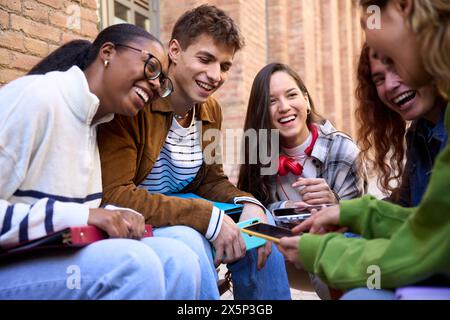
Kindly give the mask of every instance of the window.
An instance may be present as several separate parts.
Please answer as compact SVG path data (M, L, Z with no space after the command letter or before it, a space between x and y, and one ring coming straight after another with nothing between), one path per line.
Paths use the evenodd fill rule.
M111 25L121 23L131 23L141 27L150 32L157 37L159 37L159 0L101 0L100 3L101 28L103 29Z

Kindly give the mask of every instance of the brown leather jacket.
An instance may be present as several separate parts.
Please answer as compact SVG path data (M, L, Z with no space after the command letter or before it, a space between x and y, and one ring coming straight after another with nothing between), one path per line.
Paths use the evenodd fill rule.
M113 204L119 206L131 208L143 214L147 222L155 226L182 225L190 226L202 233L206 233L211 216L212 204L207 201L195 199L183 199L171 197L160 194L152 194L145 190L137 187L149 174L160 153L170 128L173 117L173 111L167 100L160 99L134 117L116 115L114 120L101 126L98 133L98 142L101 158L103 189L103 204ZM231 202L235 196L252 196L239 190L228 180L223 171L222 164L216 164L208 165L204 162L195 179L182 192L194 192L200 196L214 201ZM205 103L196 106L196 114L198 119L202 121L202 133L209 129L220 129L222 121L221 107L213 98L209 98ZM202 150L213 141L205 141L202 136Z

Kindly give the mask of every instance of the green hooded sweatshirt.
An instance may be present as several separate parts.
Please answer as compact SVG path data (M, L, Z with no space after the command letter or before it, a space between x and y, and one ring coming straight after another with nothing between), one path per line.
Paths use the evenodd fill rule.
M416 283L438 274L450 277L450 140L436 160L427 190L419 206L414 208L406 208L368 196L340 202L340 225L349 227L352 232L360 234L364 238L347 238L341 234L333 233L318 235L306 234L300 237L299 246L299 257L306 270L316 274L331 287L342 289L348 289L368 286L373 280L372 276L379 272L381 288L395 288ZM450 133L450 102L447 108L445 118L446 129Z

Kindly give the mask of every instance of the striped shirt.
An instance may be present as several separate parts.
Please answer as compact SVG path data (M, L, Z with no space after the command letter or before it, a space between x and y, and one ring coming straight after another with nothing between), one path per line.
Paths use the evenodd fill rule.
M163 194L178 193L193 181L203 163L203 157L200 140L201 134L201 121L195 121L195 109L190 126L186 128L182 127L174 118L164 145L150 173L139 187L143 188L152 193L159 193Z
M168 194L180 192L194 180L203 163L203 155L201 143L201 135L202 122L197 120L195 116L195 109L194 107L191 124L186 128L183 127L173 118L172 123L164 145L151 171L144 181L138 187L152 193ZM223 219L224 212L217 207L213 207L211 217L205 237L210 241L214 241L220 232ZM247 197L235 197L234 203L250 202L258 205L265 209L259 201L253 198Z

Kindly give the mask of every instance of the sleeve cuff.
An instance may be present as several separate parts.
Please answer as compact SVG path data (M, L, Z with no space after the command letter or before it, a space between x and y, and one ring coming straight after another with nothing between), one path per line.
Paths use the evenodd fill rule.
M206 234L205 235L206 239L211 242L213 242L217 237L220 232L223 221L224 216L224 212L216 207L213 206L211 217Z
M88 224L89 213L89 209L90 209L87 205L62 202L57 201L54 206L55 212L53 219L54 226L54 230L61 230L67 227L84 226Z
M243 197L235 197L234 199L234 203L237 204L241 204L244 202L249 202L255 204L259 206L266 212L267 209L261 204L261 202L254 198L245 196L241 196Z
M134 210L129 208L120 207L113 205L109 204L105 206L104 209L115 211L113 210L123 210L132 212L138 215L142 216L142 214Z
M286 206L288 202L289 201L285 201L281 202L281 203L279 207L281 209L287 208L286 207Z

